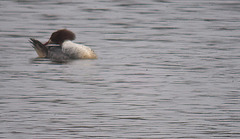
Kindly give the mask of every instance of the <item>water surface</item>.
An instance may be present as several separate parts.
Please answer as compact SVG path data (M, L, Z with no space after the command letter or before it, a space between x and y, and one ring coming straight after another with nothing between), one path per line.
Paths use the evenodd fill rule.
M240 47L240 2L236 0L214 0L210 1L170 0L129 1L103 0L99 1L95 0L84 1L72 0L68 2L50 0L46 1L18 0L2 0L0 4L0 37L1 41L0 52L0 124L0 138L140 138L240 138L240 132ZM53 31L66 28L76 33L77 38L75 42L90 46L98 55L99 59L95 60L75 60L64 64L54 63L46 59L39 59L28 41L31 36L43 42L47 41Z

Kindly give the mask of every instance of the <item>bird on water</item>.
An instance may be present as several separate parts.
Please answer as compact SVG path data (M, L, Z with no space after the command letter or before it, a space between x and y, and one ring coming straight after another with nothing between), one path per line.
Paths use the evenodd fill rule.
M32 38L31 37L29 42L32 43L32 47L33 47L40 58L49 58L54 61L63 61L73 59L95 59L98 57L97 56L93 50L89 47L81 44L79 44L72 42L76 38L74 33L71 31L66 29L62 29L60 30L55 31L57 32L53 32L49 40L45 43L44 44L39 41L35 39Z

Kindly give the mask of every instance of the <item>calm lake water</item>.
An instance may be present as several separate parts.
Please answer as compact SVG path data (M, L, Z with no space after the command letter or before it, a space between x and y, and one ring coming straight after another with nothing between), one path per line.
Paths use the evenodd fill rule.
M159 138L240 138L240 0L203 0L199 1L189 0L130 0L126 1L114 0L90 0L86 1L76 0L68 1L64 0L1 0L0 5L0 100L0 138L22 139L33 138L140 138L148 139ZM54 63L46 59L39 59L28 41L30 37L46 42L53 31L63 28L66 28L76 33L77 38L75 42L90 46L98 55L98 60L76 60L63 64Z

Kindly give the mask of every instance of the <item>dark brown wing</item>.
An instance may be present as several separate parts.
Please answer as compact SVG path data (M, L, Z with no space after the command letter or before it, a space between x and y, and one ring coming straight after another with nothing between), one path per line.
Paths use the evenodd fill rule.
M29 42L31 43L33 48L34 48L37 53L39 57L44 58L48 57L48 49L45 47L47 46L45 46L39 41L35 39L31 38L30 38Z

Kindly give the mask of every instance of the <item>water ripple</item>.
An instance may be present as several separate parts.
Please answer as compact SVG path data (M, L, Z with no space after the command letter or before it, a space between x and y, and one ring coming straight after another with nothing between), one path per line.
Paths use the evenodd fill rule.
M81 2L77 0L67 1L53 1L12 0L8 1L0 1L1 32L0 63L0 108L1 112L0 117L1 127L0 138L240 138L239 124L240 76L239 25L240 20L239 7L239 2L235 0L223 1L219 0L211 1L184 1L170 0L134 1L100 1L92 0ZM45 58L39 58L28 42L29 37L33 37L43 42L48 40L52 32L62 28L67 28L75 32L77 37L76 42L80 42L91 47L98 54L99 60L75 60L64 63L57 63Z

